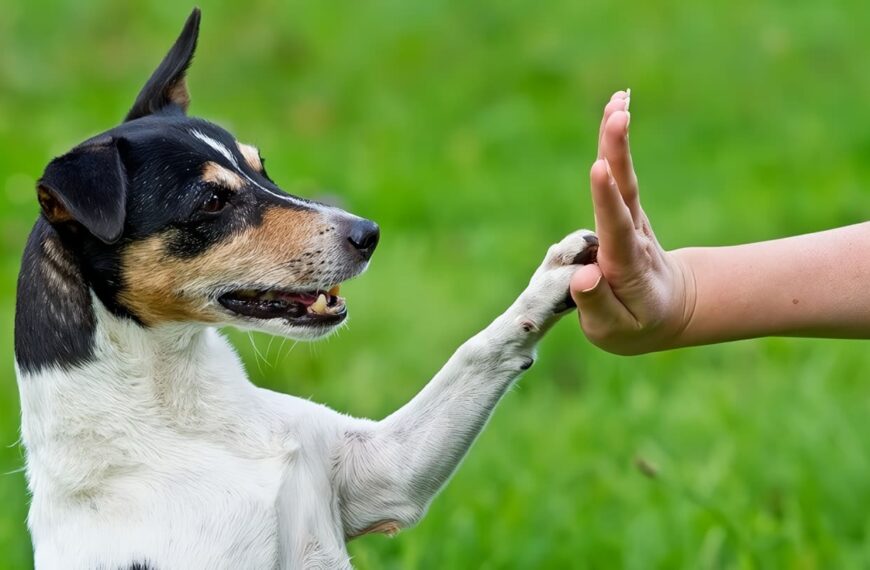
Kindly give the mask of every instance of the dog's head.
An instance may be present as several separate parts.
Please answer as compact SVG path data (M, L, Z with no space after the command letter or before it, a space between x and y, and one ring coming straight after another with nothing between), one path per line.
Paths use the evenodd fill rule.
M81 144L49 164L37 186L42 212L80 263L85 280L109 309L151 327L170 322L229 324L300 338L315 338L328 333L346 318L345 302L338 294L338 284L364 271L380 237L377 224L330 206L286 194L268 177L256 147L240 143L227 131L209 122L186 116L189 99L185 76L196 45L200 15L195 9L173 47L140 92L124 123Z

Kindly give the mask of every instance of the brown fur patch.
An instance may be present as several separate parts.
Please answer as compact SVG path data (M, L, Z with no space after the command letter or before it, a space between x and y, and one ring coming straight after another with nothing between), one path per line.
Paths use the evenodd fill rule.
M59 223L71 221L73 217L56 196L49 190L42 186L38 186L38 200L42 210L47 219L52 223Z
M183 77L176 82L167 90L166 94L169 100L178 105L186 112L189 106L190 101L190 97L186 82L186 78Z
M395 521L382 521L369 526L348 538L354 538L368 534L381 533L385 534L391 537L395 536L401 529L400 525Z
M229 284L248 284L255 280L290 287L299 282L305 268L296 261L310 250L319 237L319 214L312 212L276 207L266 210L262 223L212 247L197 257L186 259L177 258L166 253L166 243L170 235L165 233L131 244L123 253L122 268L124 287L119 296L120 301L148 326L167 322L191 322L213 323L225 320L224 312L212 305L207 297L217 286Z
M253 169L258 172L262 172L263 168L258 149L254 146L238 142L236 143L247 164Z
M202 179L207 182L222 186L232 190L238 190L242 188L244 183L241 177L237 173L222 166L214 162L209 161L205 163L203 170Z

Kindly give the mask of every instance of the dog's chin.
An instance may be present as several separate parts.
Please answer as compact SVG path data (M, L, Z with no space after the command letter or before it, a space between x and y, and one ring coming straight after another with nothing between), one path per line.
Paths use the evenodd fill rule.
M342 321L334 324L325 324L317 326L300 326L284 321L273 320L233 319L228 319L225 324L244 331L254 331L301 341L315 341L323 339L338 331L346 322L346 317Z

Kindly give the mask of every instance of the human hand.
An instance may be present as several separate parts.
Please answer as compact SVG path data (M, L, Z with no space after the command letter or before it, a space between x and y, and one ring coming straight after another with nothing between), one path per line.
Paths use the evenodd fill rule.
M670 348L680 345L679 336L691 318L695 294L691 268L677 256L664 250L657 241L647 217L640 205L637 179L633 167L628 140L630 91L616 92L605 108L600 128L598 157L590 172L591 188L599 246L596 264L583 266L575 272L570 284L571 294L578 308L581 327L592 343L605 350L619 354L637 354Z

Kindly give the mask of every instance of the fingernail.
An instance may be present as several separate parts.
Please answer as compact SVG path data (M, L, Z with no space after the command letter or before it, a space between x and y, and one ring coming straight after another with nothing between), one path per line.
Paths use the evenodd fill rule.
M627 88L626 90L625 107L624 111L628 112L629 110L631 98L631 88Z
M631 117L631 113L627 110L625 111L627 118L625 125L625 130L626 138L629 134L629 128Z
M599 277L593 286L587 289L580 291L581 294L588 294L594 292L598 287L601 281L603 276L599 276Z

